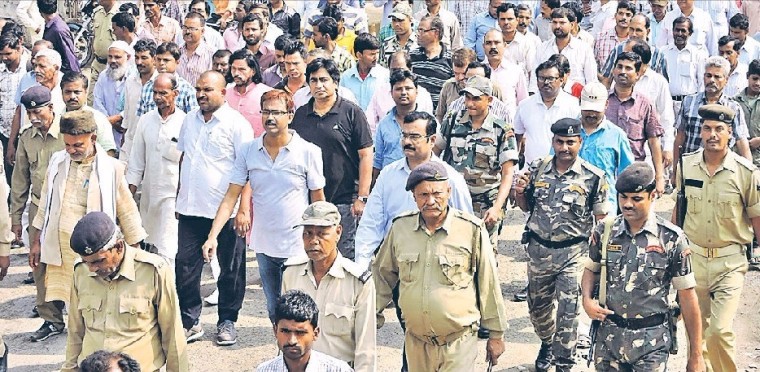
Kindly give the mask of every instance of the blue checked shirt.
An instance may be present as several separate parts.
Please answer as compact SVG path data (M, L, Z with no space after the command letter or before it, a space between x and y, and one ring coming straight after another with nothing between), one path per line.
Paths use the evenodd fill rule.
M374 139L374 151L373 168L377 169L381 169L393 162L404 157L401 141L401 127L395 117L397 111L395 106L378 124Z
M477 52L478 59L483 60L485 56L483 45L484 36L490 29L499 29L498 20L494 18L487 11L475 15L472 19L467 28L462 28L466 30L464 41L464 46L473 49Z
M699 116L698 111L700 106L707 104L704 91L696 94L686 96L683 101L681 109L676 118L675 129L684 131L686 136L684 143L683 154L693 152L703 147L700 135L703 119ZM739 104L724 93L717 103L728 107L736 113L732 123L733 137L729 144L732 148L737 140L749 139L749 133L743 110Z
M655 47L650 44L652 55L649 65L650 68L664 76L667 79L669 79L667 71L667 64L664 53L662 53L660 49ZM622 42L613 49L607 59L602 70L601 69L602 75L606 78L611 78L613 69L618 55L622 53L625 42Z
M191 84L175 73L175 76L177 80L177 89L179 93L175 100L176 106L184 112L189 113L190 111L199 107L196 100L195 89ZM156 105L153 99L153 90L155 79L154 77L142 87L140 102L137 111L137 115L138 117L156 108Z

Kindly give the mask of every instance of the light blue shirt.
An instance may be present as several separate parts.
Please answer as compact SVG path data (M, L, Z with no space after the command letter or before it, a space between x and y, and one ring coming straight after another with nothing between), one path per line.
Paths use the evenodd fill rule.
M363 81L360 77L356 63L354 66L343 73L340 80L340 86L347 88L354 94L362 110L366 111L376 87L380 86L379 82L389 82L389 70L384 67L379 65L375 65Z
M380 245L390 228L394 218L406 211L414 211L418 209L411 192L405 190L406 182L411 172L405 157L388 165L381 171L371 192L355 234L355 262L364 267L368 267L375 251ZM462 175L435 155L429 160L442 163L447 170L451 191L449 206L472 214L472 200L466 183Z
M464 42L465 46L476 51L479 60L483 60L485 57L483 46L484 37L485 33L492 29L499 29L498 20L494 18L486 11L478 14L473 18L465 35Z
M389 113L379 122L375 135L374 142L374 151L373 168L382 169L393 162L404 157L401 141L401 127L395 117L397 110L394 106Z
M635 161L626 132L605 118L596 130L590 135L586 133L585 129L581 128L582 147L579 153L580 157L588 162L604 171L609 188L608 193L608 199L612 208L608 210L612 213L617 210L617 193L615 189L616 177L629 165Z

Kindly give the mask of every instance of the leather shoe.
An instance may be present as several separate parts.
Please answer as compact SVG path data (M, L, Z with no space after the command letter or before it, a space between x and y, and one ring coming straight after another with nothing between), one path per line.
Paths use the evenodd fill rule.
M552 365L551 358L552 360L551 344L542 343L540 350L535 362L535 366L536 372L548 372Z
M479 339L489 339L490 337L490 331L487 329L480 327L477 333L477 335Z

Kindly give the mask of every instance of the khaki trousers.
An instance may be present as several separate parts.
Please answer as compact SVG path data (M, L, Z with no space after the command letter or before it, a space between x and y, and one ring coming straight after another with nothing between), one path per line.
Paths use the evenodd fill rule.
M409 372L457 372L474 371L475 362L478 354L477 349L477 342L476 331L468 332L459 338L445 345L438 346L427 342L411 334L407 330L405 338L405 350L407 358Z
M50 322L61 328L64 326L64 319L63 315L64 301L45 301L46 293L46 264L40 263L37 269L33 270L33 274L37 291L36 304L39 315L43 320Z
M696 288L701 314L703 334L703 355L708 372L737 371L734 359L735 355L735 335L733 329L733 321L740 303L740 298L748 265L746 258L743 254L736 254L724 257L714 258L707 258L696 253L691 255L691 260L697 284Z

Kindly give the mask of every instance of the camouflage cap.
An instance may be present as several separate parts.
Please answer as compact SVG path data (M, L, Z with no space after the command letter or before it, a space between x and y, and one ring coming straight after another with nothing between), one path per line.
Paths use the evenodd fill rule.
M615 185L615 189L620 193L636 193L644 191L650 191L654 188L655 178L655 173L651 166L643 161L638 161L631 164L622 171L617 178Z
M304 226L336 226L340 224L341 216L337 208L334 204L324 201L317 201L307 207L302 216L302 221L293 227Z
M405 17L411 20L413 16L413 11L410 5L407 2L403 1L395 5L392 10L388 17L391 18L403 19Z
M448 172L442 163L435 161L429 161L413 169L407 180L406 187L406 191L411 191L418 184L423 181L444 181L448 180Z
M77 222L70 237L70 246L75 253L85 256L91 255L101 250L110 248L113 244L109 244L116 235L117 229L115 222L105 213L97 211L88 213Z
M563 118L552 124L551 128L551 132L557 136L568 137L581 136L581 123L578 119L570 118Z
M484 77L480 76L473 76L468 79L466 83L466 87L459 92L460 96L465 93L469 93L474 96L478 97L483 95L492 96L493 92L493 85L490 80Z
M723 122L728 124L732 124L735 116L735 112L728 107L720 104L707 104L699 107L698 112L699 116L706 120L718 121Z

